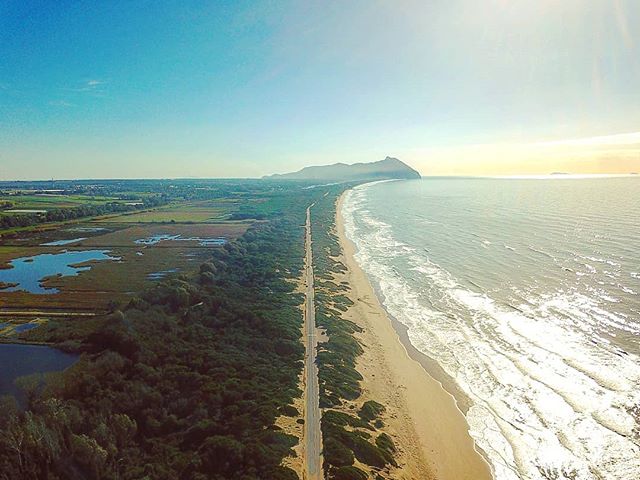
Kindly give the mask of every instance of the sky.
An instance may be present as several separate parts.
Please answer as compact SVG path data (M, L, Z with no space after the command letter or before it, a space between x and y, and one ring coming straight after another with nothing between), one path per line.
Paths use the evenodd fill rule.
M557 171L580 173L626 173L640 170L640 0L572 0L222 1L60 1L0 0L0 179L95 178L252 177L295 170L313 164L368 162L395 155L426 175L541 174Z

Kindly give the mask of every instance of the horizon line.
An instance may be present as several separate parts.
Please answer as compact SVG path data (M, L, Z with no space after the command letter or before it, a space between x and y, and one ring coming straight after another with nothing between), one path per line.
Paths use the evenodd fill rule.
M315 180L291 179L275 179L260 177L119 177L80 177L76 178L46 179L0 179L0 183L25 183L32 182L45 183L85 181L168 181L203 180L254 180L296 182L310 182ZM640 176L638 172L585 173L561 172L553 172L546 174L488 174L484 175L462 174L455 174L421 175L421 179L432 178L467 178L522 179L536 179L589 178L633 177Z

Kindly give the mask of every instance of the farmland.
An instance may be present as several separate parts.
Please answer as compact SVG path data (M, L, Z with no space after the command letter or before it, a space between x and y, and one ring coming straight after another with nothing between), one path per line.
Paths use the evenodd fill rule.
M6 206L0 211L5 215L11 214L13 210L47 210L59 208L71 208L91 204L102 204L119 200L114 198L105 196L63 195L64 194L45 194L47 193L36 194L33 192L22 192L14 191L9 194L0 195L0 203ZM120 203L127 203L124 200Z
M106 220L107 221L133 223L164 223L168 222L189 223L194 223L209 222L223 220L234 212L234 204L228 202L202 201L200 202L192 202L169 206L141 212L135 212L124 215L116 216Z

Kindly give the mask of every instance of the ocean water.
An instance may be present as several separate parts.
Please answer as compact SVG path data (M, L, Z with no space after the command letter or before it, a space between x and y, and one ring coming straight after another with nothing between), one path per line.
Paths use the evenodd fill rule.
M574 179L561 177L533 179L441 178L368 184L347 192L343 206L346 234L357 246L356 258L375 286L387 311L407 328L413 346L436 361L472 403L466 414L473 438L486 455L497 480L526 479L640 479L640 177Z

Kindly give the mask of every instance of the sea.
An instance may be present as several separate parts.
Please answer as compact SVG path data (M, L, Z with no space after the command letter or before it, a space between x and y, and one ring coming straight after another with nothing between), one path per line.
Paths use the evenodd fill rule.
M495 479L640 480L640 176L600 177L555 176L524 178L432 178L364 184L347 192L342 206L346 232L357 248L356 259L369 277L389 315L406 327L411 345L441 366L442 383L453 382L468 405L465 413L473 439L490 464Z

